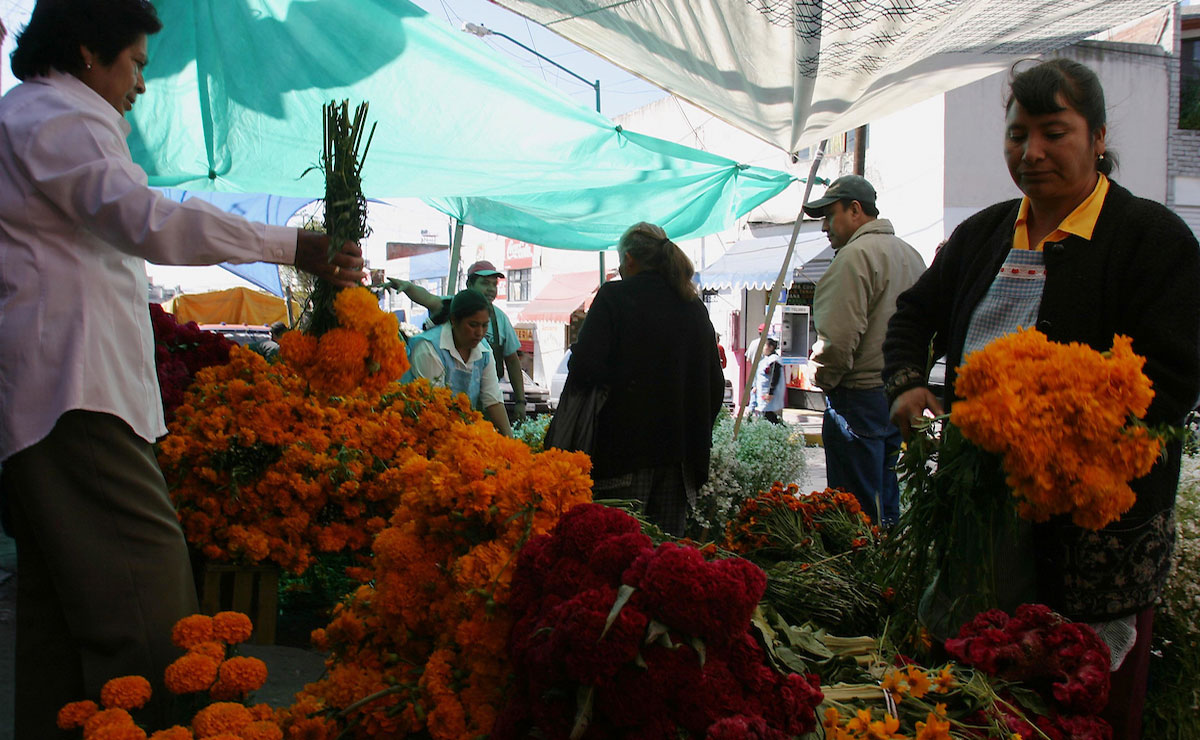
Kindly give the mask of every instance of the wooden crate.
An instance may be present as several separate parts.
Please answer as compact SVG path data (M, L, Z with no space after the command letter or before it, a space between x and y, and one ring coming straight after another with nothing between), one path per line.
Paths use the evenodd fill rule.
M222 611L237 611L248 615L254 623L254 631L251 638L252 642L265 645L274 644L277 624L279 571L276 567L258 566L251 567L216 563L204 563L201 568L199 583L201 612L210 615Z

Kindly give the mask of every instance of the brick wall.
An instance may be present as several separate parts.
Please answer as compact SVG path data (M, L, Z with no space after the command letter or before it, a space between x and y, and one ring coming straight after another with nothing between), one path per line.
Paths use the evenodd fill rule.
M1173 62L1170 68L1169 109L1168 124L1170 128L1168 139L1168 174L1167 207L1174 207L1175 203L1174 179L1179 176L1192 177L1200 177L1200 131L1178 129L1180 109L1180 57L1184 26L1183 16L1180 5L1173 7L1172 29Z

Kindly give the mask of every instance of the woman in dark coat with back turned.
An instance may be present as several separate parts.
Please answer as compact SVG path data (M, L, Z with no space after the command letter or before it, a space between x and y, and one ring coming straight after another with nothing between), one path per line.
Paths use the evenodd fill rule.
M639 500L648 519L672 534L683 535L688 502L694 502L696 491L707 481L713 424L721 406L724 387L714 329L692 283L693 265L658 225L639 222L623 235L618 247L622 280L605 284L599 290L572 351L568 384L583 388L605 385L611 390L599 417L593 472L595 497Z
M954 396L955 371L964 356L1020 326L1035 327L1054 342L1080 342L1102 351L1111 349L1114 333L1132 337L1134 351L1146 358L1145 370L1156 393L1145 419L1150 424L1179 424L1196 402L1200 378L1200 248L1188 227L1163 205L1137 197L1106 177L1113 170L1113 156L1107 145L1104 95L1095 72L1071 60L1053 59L1015 75L1006 109L1005 155L1012 178L1026 197L988 207L959 226L916 286L900 296L885 341L885 386L893 400L892 419L907 436L912 420L927 409L941 414L941 405L926 386L925 363L931 341L936 354L947 357L947 410ZM1121 519L1098 532L1081 529L1062 517L1032 526L1028 569L1007 562L1003 572L1010 583L1024 582L1023 600L1045 603L1074 620L1092 623L1111 650L1113 689L1104 716L1113 724L1114 740L1139 738L1155 601L1166 577L1174 535L1174 498L1180 470L1180 443L1174 441L1148 475L1131 483L1138 501Z

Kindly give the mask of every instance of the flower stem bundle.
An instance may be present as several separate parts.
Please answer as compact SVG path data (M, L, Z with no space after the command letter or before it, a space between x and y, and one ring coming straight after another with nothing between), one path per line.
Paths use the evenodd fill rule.
M325 201L325 230L329 238L330 251L328 256L331 260L342 244L348 241L358 242L369 233L367 222L367 206L361 185L362 170L375 128L373 123L363 144L368 106L367 102L359 103L351 116L348 100L340 103L331 102L323 106L324 145L320 167L326 178ZM319 336L337 325L333 309L333 299L339 289L326 280L318 279L311 297L312 304L307 332Z

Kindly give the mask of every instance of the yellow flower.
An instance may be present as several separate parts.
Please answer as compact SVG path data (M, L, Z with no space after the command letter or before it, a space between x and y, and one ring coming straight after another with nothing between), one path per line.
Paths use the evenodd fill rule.
M957 682L951 669L947 666L942 668L934 680L936 693L946 693L957 686ZM944 705L939 704L944 709Z
M910 693L913 698L919 699L924 697L928 692L930 688L930 681L927 675L919 667L911 665L907 667L906 677Z

